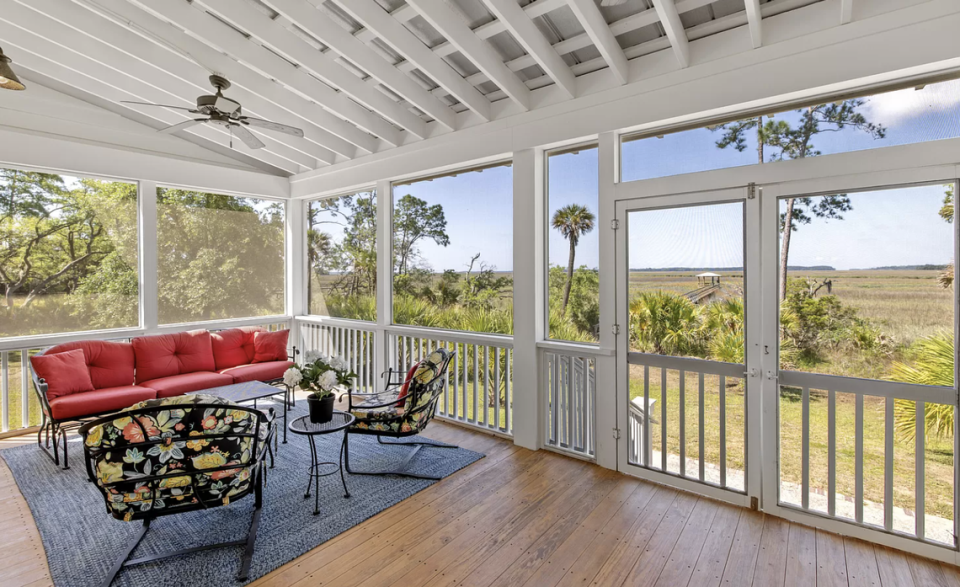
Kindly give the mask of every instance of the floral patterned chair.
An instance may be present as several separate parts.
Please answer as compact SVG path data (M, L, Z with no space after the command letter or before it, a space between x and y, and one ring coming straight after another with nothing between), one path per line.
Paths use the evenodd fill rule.
M378 471L364 471L352 469L349 462L349 439L346 445L344 460L347 471L352 474L375 475L397 475L438 481L438 477L413 472L408 465L423 447L452 448L456 446L424 438L418 440L385 442L383 438L394 438L399 439L418 435L434 416L437 404L445 387L448 366L455 352L440 347L409 369L404 379L394 381L393 376L402 372L387 370L387 389L378 393L367 394L348 392L348 411L357 419L347 430L348 435L374 435L381 445L410 446L414 449L406 453L402 462L394 468Z
M273 409L266 413L238 405L218 397L198 394L143 401L122 411L84 424L79 430L83 438L88 476L102 491L108 513L122 521L142 520L142 530L116 561L103 585L108 587L122 568L201 550L234 546L245 546L238 580L246 580L251 562L262 505L262 490L267 453L271 454L270 443L276 440ZM152 520L161 516L227 505L250 494L255 496L255 511L246 539L127 560L146 533Z

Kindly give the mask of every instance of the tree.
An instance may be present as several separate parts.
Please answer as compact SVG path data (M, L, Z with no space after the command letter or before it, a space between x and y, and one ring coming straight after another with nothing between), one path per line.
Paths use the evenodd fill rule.
M573 279L575 256L575 252L581 236L593 230L596 216L585 207L579 204L571 204L557 210L552 217L552 227L560 232L570 245L567 270L567 277L561 309L561 314L565 316Z
M952 224L954 219L954 185L950 184L945 187L945 194L942 207L939 211L940 217L945 221ZM955 270L954 263L950 263L941 273L938 278L938 283L945 289L949 289L953 287Z
M408 194L398 200L394 212L394 238L396 273L402 275L407 273L410 263L416 256L416 243L423 239L433 240L437 245L445 247L450 244L450 239L446 232L446 220L442 205L438 204L430 206L425 201Z
M821 155L813 143L813 138L822 133L837 132L850 128L864 132L877 139L885 137L886 129L881 125L870 122L860 111L866 102L862 99L853 99L833 103L817 105L795 111L800 115L800 120L794 125L787 121L770 119L764 124L761 117L711 127L712 130L722 130L724 134L716 143L718 148L732 147L741 152L747 148L745 133L753 129L757 130L758 151L762 162L764 144L774 149L770 161L797 159ZM780 225L782 237L781 245L779 297L785 300L791 235L800 224L808 224L815 218L842 219L844 213L852 209L850 200L845 194L813 198L809 197L785 199L785 211L781 214Z
M953 334L949 332L940 332L919 340L912 351L914 361L910 364L897 362L893 365L891 379L911 384L954 387L954 364L955 358ZM927 433L943 438L952 436L954 427L954 406L950 404L941 404L926 402L924 410L924 426ZM895 420L897 432L907 441L912 441L916 435L916 402L897 399L895 403Z

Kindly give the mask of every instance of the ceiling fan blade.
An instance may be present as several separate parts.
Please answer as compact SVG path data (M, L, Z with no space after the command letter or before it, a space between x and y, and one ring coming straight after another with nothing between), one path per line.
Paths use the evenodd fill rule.
M158 131L158 132L166 134L170 134L193 126L199 124L206 122L209 119L203 118L199 118L197 119L187 120L182 122L165 128Z
M256 118L243 116L238 120L244 124L264 129L299 137L303 137L304 133L301 129L287 125Z
M129 104L145 106L161 107L171 109L181 110L186 111L192 113L199 113L199 111L190 108L168 105L130 101L122 101L119 103L125 104Z
M604 7L617 6L625 3L627 0L601 0L601 6Z
M265 144L261 141L243 125L233 123L230 127L234 134L244 142L250 149L259 149L265 147Z

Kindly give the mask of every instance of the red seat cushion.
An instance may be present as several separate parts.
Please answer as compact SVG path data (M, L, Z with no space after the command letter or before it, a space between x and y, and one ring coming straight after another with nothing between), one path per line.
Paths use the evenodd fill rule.
M55 398L95 390L85 361L83 349L75 349L49 355L45 354L30 357L32 367L37 376L45 380L48 386L47 395L48 400Z
M254 381L267 381L282 378L285 371L295 364L291 361L275 361L244 365L229 368L219 371L223 374L229 375L233 377L235 383Z
M244 327L224 330L211 333L212 347L217 371L229 368L252 363L254 358L254 334L263 330L259 327Z
M58 397L50 400L51 413L54 418L60 420L78 418L95 414L121 410L141 401L156 398L156 392L152 389L139 386L124 386L101 389Z
M144 382L181 374L205 371L215 371L216 367L213 355L210 333L206 329L187 332L134 338L132 342L136 360L136 381L138 385Z
M256 363L287 360L288 356L287 351L287 346L289 334L289 330L281 330L273 332L265 332L263 331L254 333L254 350L255 352L252 363Z
M221 386L234 384L233 376L212 372L193 372L145 381L140 385L156 390L156 398L164 398Z
M57 345L47 350L44 354L48 355L72 350L81 349L87 366L92 384L95 389L129 386L134 383L134 354L133 347L130 343L88 340L72 342Z
M396 403L396 407L403 408L405 403L405 399L408 394L410 385L413 379L413 377L420 364L419 361L409 369L398 396L399 401Z

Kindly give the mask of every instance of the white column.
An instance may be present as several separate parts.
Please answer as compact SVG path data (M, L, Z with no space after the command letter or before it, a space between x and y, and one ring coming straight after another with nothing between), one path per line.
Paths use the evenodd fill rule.
M612 469L617 469L617 442L613 433L617 426L617 410L627 408L617 405L616 395L617 369L615 350L617 338L613 329L617 319L616 270L616 231L612 229L611 223L615 215L615 186L619 181L619 137L614 132L600 134L598 159L599 169L599 269L600 347L606 354L597 358L596 416L596 456L598 465ZM628 435L628 430L620 430L621 435ZM628 328L623 323L620 328Z
M308 303L307 278L309 274L307 265L306 244L306 207L310 204L304 200L296 200L292 199L285 201L285 314L294 317L308 314ZM295 322L291 319L290 328L294 330L290 344L296 344L300 349L303 345L299 338L299 330Z
M149 181L139 181L139 243L140 247L139 264L140 318L140 326L147 332L155 331L158 326L158 277L157 224L157 186L155 182Z
M543 150L527 149L514 153L513 166L514 196L513 228L514 238L513 246L514 254L514 306L513 417L514 441L518 445L535 451L541 447L541 393L539 359L537 343L544 338L545 319L544 258L544 227L545 219Z
M389 342L385 328L392 324L392 280L393 276L392 233L392 183L388 180L381 180L376 183L377 220L376 230L377 262L377 291L376 295L377 309L377 334L378 340L375 346L374 368L377 376L390 367Z

